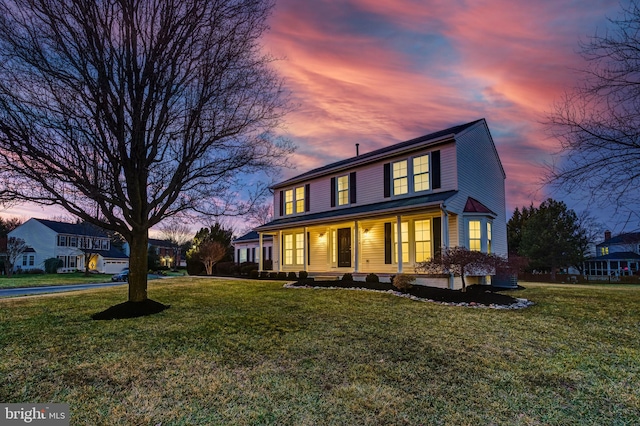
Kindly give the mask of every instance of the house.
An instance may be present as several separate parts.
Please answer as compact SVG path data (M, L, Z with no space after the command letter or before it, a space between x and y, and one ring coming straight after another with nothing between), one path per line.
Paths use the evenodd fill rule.
M154 252L159 257L160 266L164 266L168 268L180 266L183 266L182 251L179 245L168 240L148 238L148 248ZM124 254L130 255L130 251L129 244L125 242L123 245Z
M51 258L61 259L62 265L57 272L68 272L85 269L85 255L89 257L89 269L108 274L116 273L129 266L128 257L120 250L112 245L110 237L101 229L85 223L69 223L32 218L7 234L11 237L22 238L29 247L14 266L15 270L44 269L44 260Z
M257 228L259 250L265 246L265 238L272 237L274 271L307 271L309 275L380 274L415 273L417 263L431 258L442 248L458 246L507 256L505 200L505 174L486 121L480 119L333 163L304 173L273 186L275 213L274 220ZM445 287L458 287L460 279L423 277L418 282ZM478 282L484 281L484 277L477 277Z
M640 233L625 233L612 237L611 232L606 230L604 242L596 245L596 256L589 259L584 263L584 274L591 277L608 276L622 276L637 275L640 270Z
M249 262L258 263L262 260L263 269L268 270L272 269L273 251L273 237L270 235L263 236L262 243L262 249L260 249L260 241L258 232L254 231L251 231L235 239L231 243L234 248L234 262L239 263Z

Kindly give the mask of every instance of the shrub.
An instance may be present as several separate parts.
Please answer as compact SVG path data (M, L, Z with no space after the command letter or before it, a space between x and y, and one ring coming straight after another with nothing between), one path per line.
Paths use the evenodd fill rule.
M345 273L342 278L342 281L353 281L353 275L350 273Z
M43 274L46 272L42 269L37 268L35 269L30 269L25 271L26 274Z
M228 261L226 262L218 262L218 263L214 265L214 270L215 274L221 275L225 275L227 276L235 274L238 270L238 266L232 261Z
M368 283L379 283L380 281L378 276L374 273L371 273L366 276L365 281Z
M392 279L392 285L402 292L408 291L414 285L412 284L415 280L415 277L411 275L405 274L397 274Z
M287 279L287 273L283 271L277 273L277 279L283 280Z
M57 268L62 267L63 263L61 259L55 258L49 258L44 261L44 268L46 273L52 274L57 273Z
M287 276L287 279L292 280L296 280L297 278L297 276L295 272L289 272Z
M308 272L306 271L299 271L298 275L301 280L307 279L308 277Z
M267 259L263 261L263 269L266 270L272 270L273 268L273 261L269 259Z
M252 279L258 279L260 275L259 271L257 269L253 269L249 271L249 277Z
M199 275L204 274L205 270L205 267L203 263L197 260L193 260L189 259L187 261L187 265L186 267L188 275L196 276Z
M240 274L243 275L250 275L252 270L258 270L258 265L255 263L250 262L246 262L241 264L240 269Z
M271 274L267 271L261 271L260 274L260 278L268 278L270 275Z
M277 279L278 275L278 273L276 272L269 272L268 277L269 275L269 278L273 279Z

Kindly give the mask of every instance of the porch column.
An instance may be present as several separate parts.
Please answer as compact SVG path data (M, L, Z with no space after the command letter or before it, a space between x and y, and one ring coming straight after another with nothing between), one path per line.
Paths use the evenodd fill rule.
M279 230L277 235L278 239L278 247L277 254L278 258L277 261L277 267L274 271L279 272L281 271L281 266L283 254L282 234L282 230ZM275 247L275 240L274 242L274 249Z
M396 237L397 245L397 251L398 273L402 273L403 271L403 267L402 244L402 238L401 219L401 215L397 215L397 233Z
M259 260L259 272L262 272L264 263L263 262L263 234L260 232L258 233L259 237L259 246L258 250Z
M441 204L441 224L442 242L441 242L443 250L449 248L450 243L449 238L449 218L448 213L445 206Z
M303 232L304 232L303 236L304 242L304 250L303 269L306 273L308 269L308 264L310 247L309 246L310 242L310 238L308 238L308 227L305 226Z
M357 220L354 223L354 272L359 272L359 224Z

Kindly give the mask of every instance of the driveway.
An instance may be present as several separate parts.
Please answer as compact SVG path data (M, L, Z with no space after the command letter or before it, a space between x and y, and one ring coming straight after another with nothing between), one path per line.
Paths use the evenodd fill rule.
M81 284L54 286L41 287L15 288L0 289L0 297L8 297L32 295L50 293L65 292L90 289L116 286L129 284L125 282L108 282L106 283Z

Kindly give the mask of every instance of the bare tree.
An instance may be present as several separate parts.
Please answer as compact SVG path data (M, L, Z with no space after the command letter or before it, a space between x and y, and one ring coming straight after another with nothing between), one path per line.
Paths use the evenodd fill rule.
M601 35L597 34L581 45L581 53L587 64L577 80L583 83L565 94L548 118L549 130L560 142L560 158L557 164L549 166L546 181L571 193L584 194L592 199L608 206L612 209L629 207L630 204L640 201L637 191L640 181L640 99L638 88L640 82L640 9L636 1L632 0L627 7L623 7L623 14L619 19L609 20L614 28Z
M163 223L159 230L162 238L170 242L174 245L173 251L174 269L177 269L177 262L178 258L184 258L183 254L184 254L192 241L194 233L189 226L189 225L179 218L174 217L167 222Z
M284 164L293 147L273 135L287 110L288 100L279 78L272 67L273 58L261 52L260 37L268 30L267 19L273 7L273 0L212 1L208 0L128 0L100 1L62 0L8 0L0 3L0 192L8 198L60 206L82 220L121 234L130 245L129 302L147 301L147 258L148 230L165 219L189 211L205 214L240 214L256 200L228 203L228 199L244 200L239 179L250 174L267 173ZM264 191L251 191L256 197Z
M197 255L198 259L204 264L206 271L207 275L212 275L214 265L225 257L227 253L227 248L221 243L217 241L207 240L199 244Z
M5 267L6 273L8 277L12 277L13 268L17 260L25 251L27 247L25 240L15 237L9 237L7 240L7 247Z

